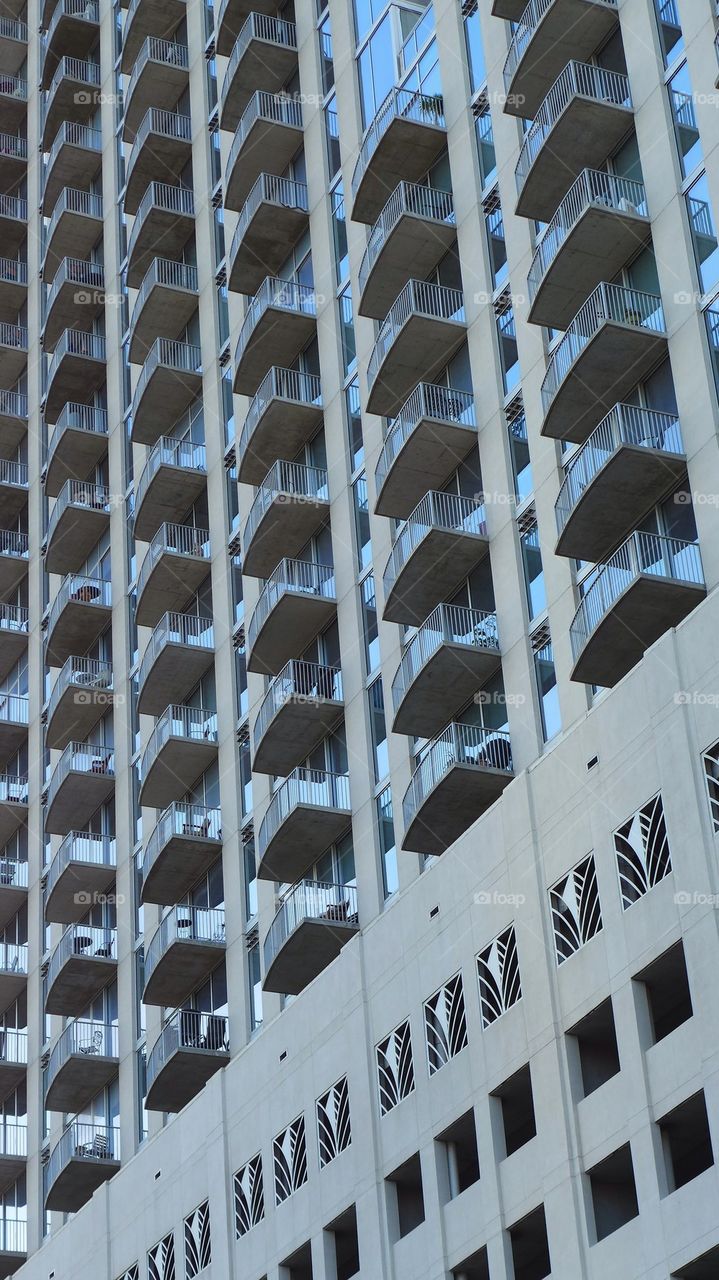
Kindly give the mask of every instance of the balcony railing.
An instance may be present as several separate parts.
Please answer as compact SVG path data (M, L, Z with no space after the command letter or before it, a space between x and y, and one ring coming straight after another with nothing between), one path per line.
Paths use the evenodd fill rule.
M164 555L173 554L210 559L210 535L208 530L182 524L164 523L157 531L150 542L138 576L137 595L141 596L157 563Z
M173 802L163 812L149 838L143 855L143 877L147 877L150 870L165 847L173 837L188 837L218 841L222 839L221 812L219 808L208 808L202 805L183 802Z
M260 419L273 399L278 399L310 405L321 405L321 392L320 379L317 375L304 373L294 370L273 366L266 375L251 402L242 429L239 446L240 454L248 449L254 432Z
M155 340L144 362L137 382L133 402L133 408L138 405L150 380L160 366L180 373L195 374L201 372L201 351L200 346L160 337Z
M496 613L442 603L436 608L419 628L406 647L392 685L393 710L397 712L408 690L434 653L444 644L463 644L469 647L484 649L498 649L499 643Z
M28 417L28 399L26 394L14 391L0 390L0 415L26 420Z
M164 1026L160 1036L150 1052L147 1063L146 1084L148 1093L162 1070L177 1051L184 1048L204 1050L208 1052L226 1054L229 1050L227 1019L224 1015L185 1009L174 1012Z
M59 0L54 9L43 40L43 45L47 48L58 25L65 18L72 18L84 20L90 23L99 24L99 5L96 0Z
M151 181L141 200L133 224L128 243L128 259L132 257L140 231L151 209L155 208L165 213L173 214L179 217L195 218L194 195L192 189L156 181Z
M0 690L0 724L18 724L25 725L29 723L29 700L27 696L8 693Z
M252 648L258 635L274 608L285 593L293 593L323 598L329 600L335 599L335 579L333 567L306 561L284 559L277 567L268 580L259 598L248 627L248 647Z
M5 283L26 286L28 281L27 268L27 263L16 259L0 258L0 282Z
M99 153L102 151L102 132L87 125L65 120L61 124L55 137L49 153L45 168L45 179L52 168L59 152L65 145L76 147Z
M11 856L3 856L0 860L0 888L27 889L29 882L29 867L27 861ZM28 781L27 776L0 775L0 799L5 803L28 805ZM0 1039L3 1034L0 1030Z
M147 945L144 972L146 986L159 962L173 943L187 941L225 945L225 913L223 908L203 908L186 905L181 905L173 908L163 919Z
M137 131L128 166L128 172L132 168L133 160L151 134L192 143L192 122L189 116L151 106L143 118Z
M638 531L633 533L600 569L584 595L570 627L570 633L573 655L576 662L590 637L619 598L636 578L644 574L699 586L705 585L700 551L697 544L657 534Z
M390 590L416 549L431 530L436 529L451 533L487 536L486 514L484 504L474 499L443 491L429 491L401 527L394 541L384 576L385 597L389 595Z
M48 448L48 457L52 457L64 432L69 429L104 435L108 435L108 419L107 410L79 403L67 402L63 407L52 432Z
M357 890L355 886L306 880L302 880L292 887L284 896L264 941L264 960L266 973L289 937L304 920L318 920L345 925L358 923L358 911Z
M274 793L260 826L258 838L258 854L261 858L289 814L300 804L321 808L330 808L351 811L349 779L346 775L336 774L317 769L297 768L285 780Z
M106 608L111 608L111 585L109 581L76 574L68 574L63 580L50 608L48 619L48 633L52 632L62 611L70 603L94 604Z
M307 187L304 183L262 172L250 191L240 213L233 238L230 254L230 260L234 259L247 231L249 225L260 207L264 204L272 204L309 213Z
M581 174L562 201L556 213L547 227L537 248L527 277L530 303L535 299L539 286L570 232L591 204L595 204L617 212L647 216L646 192L643 183L593 169L586 169Z
M277 676L272 679L257 716L254 727L254 744L256 750L272 721L283 706L290 702L319 702L328 700L341 701L343 697L341 669L337 667L328 666L304 660L291 659Z
M0 1064L6 1063L22 1065L26 1064L28 1060L28 1035L27 1030L21 1028L5 1027L0 1032ZM0 1250L2 1245L0 1240Z
M163 258L154 258L139 288L133 309L131 321L131 329L135 325L151 291L156 287L164 287L198 293L198 275L196 266Z
M45 894L49 898L60 877L74 863L84 863L111 868L116 866L116 847L114 837L82 831L72 830L63 838L48 869Z
M5 485L23 488L27 488L28 484L28 468L27 464L5 459L0 459L0 485Z
M20 944L0 943L0 974L18 974L26 976L28 972L28 944Z
M78 701L93 702L104 707L111 703L112 679L112 664L107 661L81 657L70 657L66 661L59 674L51 693L47 706L47 721L51 721L65 692L72 686L79 686L82 691L78 696Z
M144 779L162 749L171 737L178 737L188 741L217 743L217 712L203 708L177 704L173 704L159 717L149 740L143 757L141 774Z
M372 229L359 271L359 282L360 292L364 291L369 275L394 228L404 215L412 215L427 221L440 222L455 225L456 221L452 194L423 184L410 183L402 181L393 192Z
M212 619L194 614L184 614L176 612L167 612L156 625L143 655L139 670L138 685L141 690L158 656L167 645L185 645L210 651L214 648L214 633Z
M25 102L27 101L28 91L27 81L24 78L14 75L6 73L0 76L0 98L5 97L10 97Z
M476 427L476 420L473 394L435 384L419 383L401 408L385 440L375 471L376 491L379 493L393 464L404 446L420 422L426 419L455 422L468 427Z
M365 132L352 178L352 196L356 196L358 188L383 137L395 119L402 119L443 128L446 126L442 99L434 95L426 95L417 90L395 89L391 90L379 108L373 120Z
M508 732L488 729L478 725L453 722L429 744L421 762L415 770L403 802L404 829L408 829L415 816L433 790L451 768L457 765L474 765L512 773L511 741Z
M27 222L28 214L28 201L24 198L3 194L0 197L0 218L23 222ZM0 143L0 155L2 153Z
M0 1156L11 1157L27 1157L27 1125L4 1117L0 1124Z
M114 750L103 745L77 742L70 742L64 749L50 779L48 794L47 809L51 807L59 789L71 773L80 772L95 776L114 777Z
M275 308L313 317L316 316L316 295L313 288L290 281L267 277L249 305L240 332L235 354L235 364L239 363L262 316L268 309Z
M296 27L294 23L253 11L249 15L238 36L228 63L222 88L221 96L224 101L236 70L252 42L257 40L280 45L292 50L297 50Z
M411 316L418 315L460 323L465 321L463 292L459 290L430 282L411 279L403 288L380 328L368 365L367 378L370 387L374 384L382 364L402 329Z
M102 294L105 286L103 264L72 258L65 258L60 264L45 298L44 317L49 314L58 295L65 284L76 286L83 290L92 290Z
M629 404L616 404L571 460L555 506L557 529L560 535L582 494L615 451L623 445L683 454L684 450L679 419L674 415Z
M329 501L328 479L326 469L278 460L273 465L258 491L250 509L245 527L243 538L246 548L254 537L264 516L280 494L290 495L290 500L319 506Z
M13 604L4 603L0 605L0 636L10 634L29 634L29 611L27 607Z
M85 1019L79 1019L70 1023L61 1034L51 1050L46 1079L46 1092L63 1066L72 1055L83 1057L102 1056L112 1058L119 1058L119 1038L117 1025Z
M552 356L541 390L545 415L577 358L606 322L612 322L644 329L660 335L666 330L661 297L616 284L602 283L595 290L573 320Z
M27 139L8 133L0 132L0 157L4 157L21 161L27 161L28 155L28 146Z
M56 500L49 518L46 537L49 544L54 536L58 523L69 507L76 506L110 515L112 501L112 494L107 486L93 484L88 482L70 479L65 484Z
M0 346L11 348L27 352L28 348L28 329L25 327L6 322L0 323Z
M84 923L72 924L65 930L50 957L44 990L49 991L57 979L61 970L71 957L95 958L117 960L117 929L92 926Z
M23 43L27 43L28 37L28 28L26 23L20 20L3 16L0 19L0 38L13 40Z
M74 1159L112 1161L120 1161L120 1131L117 1127L106 1125L73 1121L64 1132L52 1151L44 1171L44 1181L46 1197L65 1167Z
M510 92L511 86L518 67L525 55L543 18L554 4L556 0L530 0L519 22L515 28L509 51L504 67L504 82L506 93ZM600 0L605 6L616 9L618 0Z
M11 530L0 529L0 557L8 557L14 559L27 559L29 555L29 538L27 534Z
M101 221L103 217L103 206L101 196L82 190L64 187L53 207L52 213L44 235L43 246L44 250L50 242L61 217L66 214L84 216Z
M629 81L626 75L591 64L571 61L557 79L544 100L523 142L515 172L518 193L521 194L528 175L544 143L570 101L574 97L579 96L591 99L599 103L631 109L632 101Z
M106 358L106 345L104 336L77 329L66 329L60 337L54 349L47 373L46 387L50 386L61 362L66 356L70 356L100 362L104 362Z
M142 45L136 59L125 95L125 103L129 101L136 86L139 78L147 64L152 61L186 70L189 68L188 50L186 45L178 42L164 39L154 36L148 36Z
M256 91L248 103L238 125L230 152L225 173L225 187L235 166L238 157L254 124L259 120L288 126L298 130L302 130L303 124L301 103L285 95L276 95L263 91Z
M152 481L161 467L166 466L202 473L206 473L206 452L204 444L198 444L186 439L180 439L172 437L161 437L149 451L145 465L138 481L135 506L136 510L140 508Z
M59 61L55 70L42 105L42 111L43 123L47 115L54 96L63 81L68 81L100 87L101 82L101 73L99 63L71 56L62 56Z
M0 1252L15 1253L27 1253L27 1221L19 1219L0 1218Z

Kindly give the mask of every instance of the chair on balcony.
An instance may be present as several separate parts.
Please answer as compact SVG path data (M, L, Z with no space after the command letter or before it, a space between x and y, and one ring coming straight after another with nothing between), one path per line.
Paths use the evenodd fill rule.
M93 758L90 771L94 774L100 774L104 775L108 773L109 769L111 756L109 752L101 756L97 756Z
M70 599L74 602L91 602L97 599L100 595L100 588L91 584L84 584L79 587L71 594Z
M488 736L475 758L475 763L479 766L502 770L509 770L512 766L511 747L509 741L502 734Z
M90 936L82 935L76 935L73 940L73 953L82 955L85 954L92 945L92 939Z
M0 886L7 886L11 885L15 882L17 871L17 863L5 860L0 862Z
M180 1047L192 1047L197 1048L202 1047L202 1038L200 1034L200 1028L199 1017L197 1011L191 1009L181 1010L180 1021L180 1034L179 1041Z
M91 1142L79 1144L76 1149L76 1155L81 1158L102 1159L107 1159L109 1153L107 1136L103 1134L96 1134Z
M226 1046L226 1019L220 1016L212 1015L207 1018L206 1032L200 1043L200 1047L205 1049L214 1051L223 1050Z
M78 1052L86 1056L100 1055L103 1042L103 1034L101 1030L97 1029L89 1040L86 1040L78 1044Z
M209 815L200 823L184 822L182 831L183 835L189 835L194 837L205 838L209 835L211 820Z
M94 953L96 957L107 958L113 958L112 951L113 953L113 945L111 941L105 945L96 949Z

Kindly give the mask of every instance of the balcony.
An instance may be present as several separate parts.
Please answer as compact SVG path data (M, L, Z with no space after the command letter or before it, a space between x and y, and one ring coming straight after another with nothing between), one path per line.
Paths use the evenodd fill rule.
M127 275L128 285L133 288L139 287L152 261L160 251L164 257L179 258L183 248L193 231L195 215L193 190L175 185L153 181L149 185L143 196L134 219L128 242L127 261Z
M4 74L16 74L26 61L28 49L28 28L26 22L4 15L0 20L0 71Z
M26 607L8 603L0 604L0 680L4 679L13 668L27 650L29 631L29 613Z
M148 36L157 37L166 37L185 21L187 12L185 0L132 0L128 7L123 32L121 71L128 76L132 71L144 42Z
M28 403L26 394L0 389L0 454L5 457L16 454L18 445L26 438L28 423Z
M93 814L113 796L115 786L114 753L112 749L101 744L93 744L75 741L70 741L64 749L50 779L45 820L46 832L65 836L74 827L85 827Z
M25 991L27 985L28 963L28 948L26 944L17 945L6 943L0 943L0 1000L5 1010Z
M26 507L28 499L28 469L26 464L6 459L0 457L0 506L2 510L2 518L12 524L16 521L22 510ZM0 641L2 641L2 633L0 629Z
M240 213L230 249L228 288L252 296L257 292L266 276L275 274L286 260L289 247L295 244L308 226L309 214L307 189L306 184L262 172L248 195Z
M473 395L467 392L429 383L419 383L400 410L386 437L375 471L376 514L406 518L427 491L428 482L437 488L446 482L478 439Z
M29 547L28 534L0 528L0 596L6 599L15 593L19 585L26 576L28 571Z
M87 125L93 117L97 109L100 92L101 76L99 63L82 60L74 57L63 57L58 62L46 95L42 101L41 118L42 122L41 145L44 152L48 149L63 121Z
M26 1077L28 1052L27 1043L27 1029L8 1026L3 1029L4 1034L1 1038L0 1053L0 1081L4 1096L20 1085ZM2 1254L4 1250L2 1235L2 1227L0 1223L0 1275L3 1275L2 1268Z
M280 175L285 171L302 143L303 129L301 103L287 96L258 91L250 98L237 127L225 171L225 208L240 211L262 171Z
M547 94L530 129L526 133L515 172L518 200L515 212L525 217L549 222L574 181L585 168L598 168L618 146L633 124L633 109L629 81L625 75L588 64L572 61L566 67Z
M570 675L574 681L611 688L635 666L649 647L667 631L678 625L706 595L700 552L697 544L643 532L635 532L599 569L584 595L570 628L574 667Z
M341 669L293 658L271 682L255 719L253 734L254 752L252 762L253 772L286 776L304 760L322 740L330 734L344 714Z
M297 995L336 958L344 946L359 930L356 887L304 880L295 885L282 899L280 906L264 942L264 990Z
M504 84L507 97L504 110L510 114L533 119L552 85L571 59L586 60L599 48L618 23L617 0L530 0L514 32L504 68Z
M108 451L108 425L107 410L90 405L70 402L64 405L50 437L45 478L45 494L50 497L57 497L71 478L90 475Z
M135 387L132 408L132 439L135 443L154 444L163 434L165 430L172 427L190 403L200 395L202 388L202 371L200 346L158 337L147 355Z
M8 1277L14 1274L27 1259L27 1222L23 1219L1 1218L0 1223L0 1277Z
M43 278L53 279L62 260L72 256L85 261L102 235L103 219L103 206L101 197L90 192L73 188L65 188L60 193L54 205L43 239Z
M150 451L137 484L133 525L135 539L148 542L163 523L175 523L182 519L206 489L206 454L204 445L173 437L161 437Z
M305 547L311 537L329 519L330 503L326 469L278 460L272 467L260 486L250 509L243 533L243 573L266 579L284 555L293 557Z
M324 416L319 376L272 366L254 396L243 425L237 454L238 478L241 483L260 484L275 461L286 456L293 457L315 433Z
M441 601L451 596L472 571L488 553L489 547L484 504L476 500L441 491L429 491L401 527L394 541L383 579L385 601L384 620L419 626Z
M26 237L27 232L28 204L26 199L6 194L0 194L0 233L5 250L16 254ZM0 136L0 146L2 145Z
M649 240L651 228L643 184L596 170L584 170L562 202L538 245L528 276L531 322L564 331L590 294L603 279L614 278L642 245Z
M153 537L141 566L138 578L136 618L140 626L155 626L166 612L180 612L210 572L210 550L209 531L188 525L163 524Z
M445 367L466 335L463 293L459 290L413 278L405 286L395 301L379 331L368 365L367 376L368 390L367 411L384 416L395 417L421 377L428 382Z
M439 855L466 831L498 798L513 777L512 755L509 735L505 732L490 730L474 724L452 722L424 750L422 761L415 770L403 801L403 813L405 833L401 848L419 853Z
M104 533L109 530L112 496L106 486L75 480L68 480L56 500L48 522L46 539L45 568L47 572L66 573L83 564Z
M147 1065L145 1109L176 1113L199 1093L211 1077L230 1060L227 1020L224 1016L187 1009L178 1011L171 1015L149 1055Z
M68 328L61 335L52 354L48 369L45 396L45 414L49 421L55 421L64 405L71 401L75 401L82 395L89 396L102 387L106 376L106 349L104 337L80 329Z
M142 902L163 905L177 902L185 897L216 861L222 849L221 810L182 802L171 804L162 815L150 836L144 851L142 867Z
M158 169L158 155L162 157L162 176L179 181L180 175L191 158L192 142L192 122L190 117L171 111L150 107L139 125L127 163L124 205L126 213L137 214L142 197Z
M27 296L27 263L14 258L8 258L0 257L0 312L9 315L17 315L24 304Z
M145 979L143 998L144 1004L174 1007L184 1002L198 986L202 985L225 956L225 909L211 909L182 904L173 908L163 919L146 948L144 973Z
M44 169L42 206L45 217L50 215L60 194L66 188L88 190L101 167L102 132L86 125L70 121L63 121L53 141Z
M119 1065L118 1026L90 1020L78 1020L67 1026L53 1046L50 1055L46 1078L45 1106L47 1110L74 1114L83 1112L88 1103L117 1076Z
M251 12L248 17L234 45L226 70L220 97L220 128L234 132L250 99L256 91L262 90L274 95L288 83L298 67L296 24L257 12Z
M390 91L364 135L352 179L352 219L374 225L386 203L388 193L394 191L399 181L415 183L425 175L446 145L446 128L442 95L424 95L419 90L395 89Z
M248 670L262 674L278 674L291 657L304 649L329 623L335 615L337 606L334 572L332 567L307 561L283 560L269 578L259 598L249 623L247 640Z
M73 328L79 324L88 324L103 311L105 300L104 267L99 263L73 258L65 258L59 265L45 298L44 317L42 336L43 346L46 351L53 349L64 330Z
M124 141L132 141L144 116L151 107L170 112L189 83L189 58L186 44L148 35L138 52L124 98L123 137Z
M7 925L28 902L28 863L7 855L0 858L0 927ZM26 776L0 775L0 826L6 844L17 829L26 823L28 807L28 780ZM0 1055L0 1085L5 1083L2 1068L2 1058Z
M143 714L160 715L174 698L184 699L197 685L214 661L214 635L212 619L195 614L165 613L153 631L142 658L139 673L138 711Z
M143 755L141 773L140 802L142 806L163 809L184 795L218 757L217 713L207 709L174 704L169 706L157 721Z
M75 923L86 915L90 905L109 892L116 878L116 849L114 839L109 836L72 829L58 847L48 870L45 888L45 920L69 925Z
M28 357L28 331L26 327L2 321L0 325L0 365L4 379L12 383L18 380L27 367Z
M314 769L298 768L275 790L259 829L258 844L258 878L292 884L296 883L328 848L347 830L351 822L349 777Z
M58 676L47 704L46 717L45 746L49 749L62 749L74 738L84 741L112 705L113 699L112 666L110 662L83 657L71 657L65 663Z
M41 88L48 88L60 58L68 56L78 59L86 58L97 41L99 32L99 5L96 0L57 0L45 34L42 39L43 49Z
M166 336L167 331L176 332L184 329L198 307L198 279L196 266L157 257L151 264L142 282L135 301L130 321L129 360L134 363L143 363L156 338Z
M10 1117L4 1117L0 1123L0 1191L5 1191L12 1186L25 1172L27 1156L27 1128L25 1123L20 1123Z
M29 717L27 696L10 693L0 690L0 760L4 761L15 754L27 740Z
M666 353L667 341L661 297L613 284L601 283L577 314L552 355L541 390L544 413L542 435L582 444L613 405L629 396Z
M414 277L421 279L428 277L456 238L456 223L452 194L423 184L401 182L390 196L373 228L360 266L359 277L359 310L361 314L383 320L407 282Z
M255 12L270 15L275 14L277 7L275 0L221 0L217 13L216 35L217 52L225 57L231 54L238 35L250 13Z
M49 611L47 628L46 659L50 666L62 666L67 659L80 651L89 649L111 622L111 587L108 581L71 573L64 579Z
M316 295L314 289L308 286L268 276L248 306L240 332L235 352L234 390L239 394L255 395L264 377L277 361L286 366L291 365L316 332Z
M77 1212L91 1197L97 1188L114 1176L120 1167L119 1150L119 1128L73 1121L64 1132L52 1151L44 1171L45 1210L69 1213Z
M78 1017L117 975L117 937L115 929L95 927L83 922L68 926L51 954L46 978L45 1013Z
M678 417L625 403L617 404L603 420L571 460L555 508L559 538L555 553L594 563L602 561L677 484L686 472L686 461Z
M440 604L419 628L406 645L392 687L394 716L393 731L419 737L429 738L441 732L449 712L459 712L499 669L500 657L496 614L462 606Z
M2 131L0 135L0 186L6 189L17 186L23 179L27 173L28 147L26 138L15 135Z

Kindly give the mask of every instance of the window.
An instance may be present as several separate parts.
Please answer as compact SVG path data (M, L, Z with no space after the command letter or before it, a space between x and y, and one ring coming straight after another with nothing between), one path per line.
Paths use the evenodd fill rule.
M385 900L396 892L399 887L396 844L394 830L391 788L386 787L376 799L384 894Z
M347 387L345 393L350 453L350 469L353 474L362 464L364 459L363 436L358 379L354 378Z
M472 93L476 92L486 80L486 67L481 32L479 11L477 7L474 12L464 20L465 37Z
M515 319L511 305L503 298L498 301L496 309L496 321L505 396L514 390L518 385L520 378Z
M392 36L392 14L388 12L363 49L357 60L363 128L367 127L374 119L378 109L392 89L395 82L395 59Z
M702 292L706 293L713 289L719 280L719 247L711 204L706 173L701 175L685 195L692 239Z
M668 89L682 174L682 178L687 178L697 166L702 163L703 155L695 113L692 87L687 66L683 64L681 68L674 74L668 84Z
M351 289L347 287L339 296L339 306L343 361L343 366L345 375L349 374L356 366L356 350L353 320Z
M541 715L543 738L546 743L561 730L561 720L557 682L553 656L553 649L548 630L542 627L531 639L533 651L535 675Z
M337 284L341 283L349 275L349 268L346 213L343 192L341 184L331 193L332 223L336 273ZM350 300L350 324L352 319L351 314L351 297ZM354 334L352 338L354 343Z
M275 1203L279 1205L287 1199L306 1182L308 1177L305 1126L304 1117L300 1116L273 1140L274 1181L275 1189Z
M497 171L492 119L487 97L483 94L474 106L475 126L475 132L482 188L487 187L496 177Z
M316 1108L320 1168L326 1166L351 1144L351 1130L348 1083L346 1075L317 1100Z
M258 1154L238 1171L234 1177L235 1233L237 1238L240 1238L264 1219L264 1197L261 1154Z
M376 1061L381 1115L385 1115L411 1094L415 1088L415 1080L410 1027L409 1021L405 1021L376 1046Z
M495 188L484 204L485 226L488 244L493 285L495 289L500 287L505 283L508 274L507 257L503 217L498 192Z
M375 783L380 782L389 772L388 750L382 678L381 676L370 685L368 691L370 720L373 748L375 776Z
M363 632L366 674L370 675L378 666L380 661L379 638L376 591L374 576L371 572L361 581L360 590L363 625Z
M515 484L515 494L518 504L529 498L533 490L533 483L526 422L524 411L522 406L508 421L508 428L513 471Z
M675 0L654 0L655 9L659 31L663 60L666 67L683 53L684 45L680 23Z
M262 999L262 984L259 941L255 941L248 949L248 974L251 1030L254 1031L262 1025L263 1018Z
M371 549L369 507L366 476L362 475L353 484L352 489L355 519L355 531L356 535L358 567L361 572L371 564Z
M522 522L520 530L520 541L530 621L539 615L546 607L546 599L542 560L537 522L533 510Z
M211 1264L211 1239L209 1201L205 1201L188 1216L184 1221L185 1264L186 1280L192 1280Z

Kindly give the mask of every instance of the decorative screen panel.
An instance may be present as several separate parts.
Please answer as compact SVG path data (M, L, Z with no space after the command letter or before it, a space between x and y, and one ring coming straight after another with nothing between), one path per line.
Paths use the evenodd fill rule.
M381 1115L385 1115L412 1093L415 1087L415 1077L409 1019L398 1027L376 1047L376 1055Z
M487 1028L522 998L522 991L514 925L512 924L505 930L485 949L477 957L481 1011L483 1027Z
M464 994L461 974L458 973L424 1004L424 1012L429 1074L433 1075L467 1046L468 1042Z
M719 832L719 742L717 742L703 754L704 769L707 786L711 820L714 833Z
M240 1238L263 1220L265 1210L261 1154L258 1154L236 1173L234 1179L235 1221L236 1238Z
M275 1202L279 1205L288 1198L306 1182L308 1177L305 1126L304 1117L300 1116L287 1127L273 1142L274 1181L275 1185Z
M139 1280L139 1264L135 1263L128 1268L116 1280Z
M211 1239L209 1201L205 1202L199 1206L185 1219L184 1226L185 1258L186 1280L192 1280L211 1264Z
M174 1235L170 1233L148 1252L148 1280L177 1280L175 1262Z
M623 907L626 910L669 874L672 867L661 794L657 794L614 833L614 838Z
M601 930L602 920L594 857L590 854L549 891L557 962L561 964Z
M348 1082L344 1077L319 1098L316 1105L320 1167L324 1167L351 1144L351 1131Z

